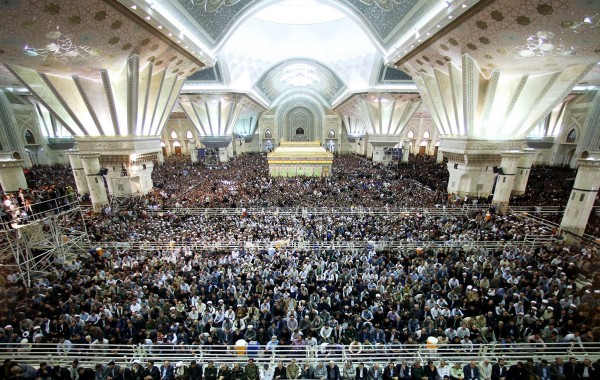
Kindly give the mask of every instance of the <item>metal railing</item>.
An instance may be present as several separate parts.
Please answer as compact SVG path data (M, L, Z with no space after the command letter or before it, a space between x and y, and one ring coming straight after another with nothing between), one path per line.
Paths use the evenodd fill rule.
M78 207L81 206L75 193L54 198L40 202L30 204L23 206L11 208L10 211L13 215L9 223L8 221L3 222L5 227L10 227L6 224L18 223L16 224L25 224L35 220L39 220L52 215L57 215Z
M399 252L406 252L419 250L423 251L456 248L467 250L478 249L493 250L506 247L523 248L537 247L550 244L556 241L555 237L550 235L526 235L523 240L515 241L487 241L472 241L468 240L454 241L365 241L360 240L344 241L306 241L288 240L266 241L235 241L193 242L172 241L168 242L125 242L105 241L89 243L95 247L116 248L137 251L164 251L174 250L207 251L234 250L267 250L273 248L299 250L338 250L342 251L362 249L389 250L395 250Z
M259 207L245 208L241 207L235 208L203 208L199 207L189 208L184 205L180 207L174 207L155 209L144 209L149 213L168 213L176 215L201 215L210 216L214 215L235 216L241 215L244 212L249 215L261 214L266 215L293 215L297 216L318 215L414 215L440 216L465 215L471 212L485 212L489 209L489 205L480 204L476 205L466 205L458 207L445 207L445 206L425 208L421 207L356 207L352 206L348 207Z
M52 365L70 363L77 358L84 367L86 362L91 366L95 363L107 363L112 360L121 365L130 363L134 360L146 361L153 360L158 363L164 360L169 360L173 363L181 361L187 364L193 359L202 363L210 361L217 363L245 363L250 358L260 363L283 362L287 364L292 358L301 363L314 363L333 360L339 364L348 361L370 363L386 363L391 360L397 363L405 360L410 363L416 360L443 359L449 362L460 362L465 363L471 360L480 361L484 358L496 359L503 358L508 362L525 361L530 358L535 360L546 359L553 362L556 357L576 356L581 359L588 358L594 361L600 358L600 342L576 344L570 343L515 343L507 344L501 343L475 344L472 349L467 349L463 346L420 344L359 346L335 344L278 346L260 345L255 342L239 342L234 345L173 345L161 344L119 345L101 344L96 339L93 343L64 345L48 343L5 343L0 348L0 359L15 359L21 364L29 364L37 367L41 361L45 361Z

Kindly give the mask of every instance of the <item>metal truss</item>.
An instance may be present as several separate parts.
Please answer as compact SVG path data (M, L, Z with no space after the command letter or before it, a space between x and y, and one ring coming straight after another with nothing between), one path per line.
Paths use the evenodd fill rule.
M23 283L26 287L30 287L36 278L44 277L57 272L62 265L71 261L77 256L86 252L89 248L89 240L80 208L78 203L72 203L67 207L63 206L38 215L26 224L5 223L0 231L0 260L5 268L14 273L12 280Z
M206 153L204 157L203 162L206 166L218 166L220 163L218 150L213 148L206 148Z

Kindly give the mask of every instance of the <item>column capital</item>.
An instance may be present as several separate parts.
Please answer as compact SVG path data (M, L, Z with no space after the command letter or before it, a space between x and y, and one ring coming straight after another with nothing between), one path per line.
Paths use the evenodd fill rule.
M22 168L23 166L24 161L19 159L12 159L10 160L0 160L0 170L3 169L7 169Z
M518 160L523 154L523 152L522 151L514 150L512 151L504 151L500 153L501 156L504 160L504 158L509 159L513 159Z
M584 159L580 159L577 161L580 168L582 167L589 168L600 168L600 160L599 160L587 158Z
M536 155L538 153L536 149L530 148L525 148L521 150L522 154L525 155L529 156L530 155Z
M98 152L78 152L77 155L79 158L84 159L90 159L99 158L101 154Z

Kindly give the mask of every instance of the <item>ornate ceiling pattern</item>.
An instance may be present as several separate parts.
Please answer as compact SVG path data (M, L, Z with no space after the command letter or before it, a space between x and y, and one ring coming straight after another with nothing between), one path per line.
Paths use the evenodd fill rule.
M600 8L596 0L540 0L532 1L510 0L496 0L471 17L457 25L444 35L434 37L428 46L407 56L395 64L412 76L423 73L432 74L434 69L445 66L450 61L460 63L462 54L467 53L477 61L485 75L489 75L493 70L498 69L512 74L527 73L538 74L556 71L582 64L597 62L600 58ZM600 68L596 67L582 82L586 83L600 84Z
M404 21L416 21L407 15L417 17L422 16L434 6L435 1L404 0L342 0L345 6L354 11L380 40L384 42L391 39L393 35L401 34L410 28ZM245 1L235 0L178 0L179 6L188 13L196 24L214 44L219 42L234 25L249 11L261 2L257 0L249 0Z
M2 14L2 32L0 36L0 61L7 64L27 67L37 71L55 74L80 75L98 79L98 69L120 70L130 56L139 54L141 65L152 61L156 68L167 70L169 74L189 76L204 65L180 47L171 43L153 28L115 0L86 0L84 4L78 1L38 0L5 0L0 3L0 14ZM3 84L14 84L14 79L4 70L0 75Z
M270 69L257 83L256 87L271 101L275 100L279 95L288 90L294 88L312 89L321 95L331 103L331 99L345 87L344 83L330 70L325 66L312 60L296 59L283 62Z

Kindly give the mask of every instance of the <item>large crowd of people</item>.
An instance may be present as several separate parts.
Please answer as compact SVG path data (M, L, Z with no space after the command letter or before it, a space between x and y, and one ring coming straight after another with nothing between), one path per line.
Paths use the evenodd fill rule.
M587 343L597 342L600 331L600 281L597 249L554 241L538 246L520 244L527 235L549 235L553 231L517 216L502 216L475 209L459 214L433 213L361 213L361 208L382 207L449 206L447 195L427 180L418 185L408 172L394 172L355 156L336 156L331 178L269 178L264 156L248 154L226 165L210 168L189 163L189 157L168 159L166 165L155 168L156 190L129 206L88 216L85 224L94 242L122 242L123 244L102 243L87 256L81 256L27 288L3 281L0 315L0 348L32 350L42 343L50 343L59 354L84 357L90 348L109 351L116 344L139 347L152 359L175 347L191 354L201 352L215 361L238 341L255 342L263 349L289 346L304 354L324 344L334 347L343 345L350 354L364 352L401 354L426 345L429 337L435 338L439 352L475 354L482 345L492 343L509 351L519 350L517 344L526 343L541 351L554 344L584 356ZM412 369L409 378L438 378L427 365L393 363L394 371L368 363L368 370L354 364L355 379L398 380L407 368ZM296 378L331 379L325 363L306 362ZM109 365L100 363L100 367L84 368L74 380L97 377ZM376 245L381 241L420 243L419 249L399 249ZM198 207L235 208L234 212L212 213L176 211ZM310 210L319 206L346 208L350 212L324 215ZM33 373L30 369L8 363L7 377ZM361 241L366 244L348 249L329 247L328 242ZM234 249L200 249L201 243L237 243ZM453 379L470 378L470 370L460 364ZM492 249L467 242L502 241ZM276 207L297 207L298 213L277 213ZM271 207L269 212L246 212L254 207ZM127 243L149 243L142 249L128 247ZM235 368L220 380L237 377ZM432 241L448 242L445 246L429 246ZM274 368L281 378L288 371ZM290 242L310 243L299 248ZM49 379L55 377L35 375L31 378ZM430 374L415 377L425 370ZM504 376L505 380L523 378Z

